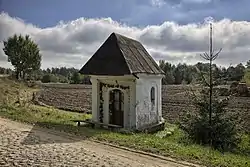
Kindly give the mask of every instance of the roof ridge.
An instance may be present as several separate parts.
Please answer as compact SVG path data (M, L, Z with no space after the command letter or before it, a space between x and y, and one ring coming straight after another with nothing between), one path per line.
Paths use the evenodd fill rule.
M132 40L135 42L140 43L140 42L133 38L129 37L126 36L119 33L113 32L112 34L120 36L127 39Z
M123 52L119 45L117 36L116 35L117 34L113 32L111 35L114 34L115 36L116 42L116 44L119 50L122 55L123 58L126 63L125 63L131 74L133 73L131 69L128 64L128 62L125 57Z

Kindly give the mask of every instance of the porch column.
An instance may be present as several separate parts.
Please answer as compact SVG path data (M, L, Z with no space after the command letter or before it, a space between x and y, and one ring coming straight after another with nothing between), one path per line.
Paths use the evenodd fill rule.
M92 78L90 79L92 84L92 120L98 122L99 122L99 102L100 100L99 95L100 97L99 90L99 84L97 79L95 78L90 77Z

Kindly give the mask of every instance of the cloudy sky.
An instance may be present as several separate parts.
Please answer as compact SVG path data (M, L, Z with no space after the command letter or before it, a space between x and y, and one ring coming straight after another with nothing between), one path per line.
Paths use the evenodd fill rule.
M114 32L136 39L143 43L146 48L157 62L159 60L165 60L174 63L186 63L191 64L201 61L199 54L208 51L208 41L209 29L207 20L213 17L214 39L214 43L215 49L223 48L219 58L216 63L220 65L226 66L230 64L244 63L250 59L250 12L249 8L250 4L250 0L88 0L63 0L44 0L40 1L28 0L0 0L0 48L3 47L2 41L16 33L20 34L29 34L39 45L43 57L42 68L55 66L59 67L63 66L81 68L111 33ZM6 57L1 48L0 53L0 66L10 67Z

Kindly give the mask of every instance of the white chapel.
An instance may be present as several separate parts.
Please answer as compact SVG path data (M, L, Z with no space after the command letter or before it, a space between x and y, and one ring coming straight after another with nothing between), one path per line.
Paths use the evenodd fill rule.
M108 124L119 125L124 129L133 130L144 129L142 128L164 124L164 120L162 117L162 110L161 81L164 75L163 71L159 67L152 57L149 54L141 43L135 40L116 33L112 33L82 68L79 73L90 76L92 85L92 121Z

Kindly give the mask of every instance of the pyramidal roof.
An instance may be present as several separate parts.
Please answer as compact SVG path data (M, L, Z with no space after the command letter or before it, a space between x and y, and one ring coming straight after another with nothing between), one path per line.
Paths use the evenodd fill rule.
M136 74L140 73L153 74L163 74L163 72L154 60L149 54L146 50L141 43L135 40L116 33L112 33L101 46L87 62L81 69L79 72L86 75L98 75L119 76L129 74Z

